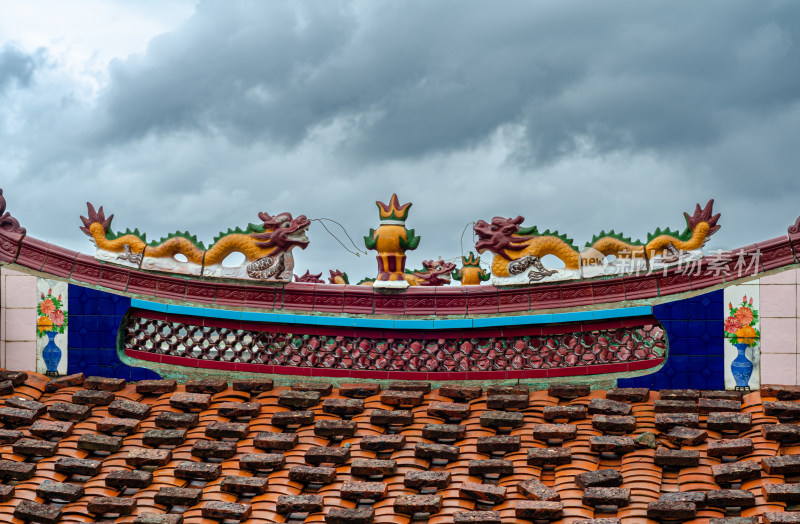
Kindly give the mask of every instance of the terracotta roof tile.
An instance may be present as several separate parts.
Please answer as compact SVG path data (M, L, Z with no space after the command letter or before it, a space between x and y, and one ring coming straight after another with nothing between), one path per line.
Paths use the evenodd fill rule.
M408 522L413 514L427 514L431 524L462 522L528 522L539 516L561 523L610 519L651 524L683 512L695 524L725 517L731 503L745 504L740 516L793 515L783 509L794 500L794 476L800 473L800 440L794 440L796 412L792 389L766 389L774 395L711 392L587 391L583 386L534 391L515 386L456 386L431 391L426 384L393 384L385 392L371 384L329 389L328 384L273 389L270 381L233 381L233 385L211 384L183 386L167 381L123 385L119 390L84 388L78 376L46 389L46 378L29 373L26 381L2 396L2 409L28 402L31 414L0 430L0 514L11 520L16 507L29 511L59 510L64 521L91 522L90 508L124 522L174 523L180 515L162 502L194 503L182 513L184 522L211 523L226 519L257 523L286 522L291 511L308 522ZM621 478L619 485L578 487L574 478L614 470ZM691 491L711 496L712 503L669 500L669 492ZM200 499L163 499L174 489L200 490ZM67 404L65 420L57 420L49 413L57 403ZM36 447L53 449L55 456L27 459ZM69 419L74 410L88 407L86 418ZM623 504L626 493L628 502L609 515L604 504ZM655 441L636 443L633 439L650 432ZM37 492L37 488L55 502L51 507ZM655 401L663 408L676 413L655 413ZM383 397L403 400L387 406Z

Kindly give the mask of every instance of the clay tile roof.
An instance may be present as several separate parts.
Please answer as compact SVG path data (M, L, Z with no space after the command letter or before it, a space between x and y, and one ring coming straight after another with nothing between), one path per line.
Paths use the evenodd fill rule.
M0 513L9 519L44 523L110 521L164 524L229 522L366 524L424 519L433 524L470 523L581 522L599 524L627 522L800 523L800 445L800 389L768 385L762 392L649 391L640 389L590 390L584 385L556 385L544 391L531 391L525 386L449 386L437 390L424 383L330 385L309 382L274 388L271 380L146 381L135 384L78 375L50 381L38 374L0 374L0 430Z

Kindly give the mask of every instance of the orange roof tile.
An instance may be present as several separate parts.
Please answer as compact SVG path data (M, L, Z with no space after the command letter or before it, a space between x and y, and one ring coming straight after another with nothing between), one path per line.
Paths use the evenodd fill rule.
M586 391L584 387L555 387L547 391L507 388L456 387L430 391L425 384L348 385L340 389L314 383L272 389L262 381L252 387L238 379L234 388L220 381L197 381L183 386L168 381L133 384L72 377L46 389L47 378L31 373L25 382L3 397L4 428L0 432L0 516L15 522L86 522L109 517L122 522L209 523L231 520L253 523L284 522L409 522L415 513L429 513L430 523L475 522L527 522L536 517L566 523L581 519L618 519L622 522L651 523L678 516L693 523L727 516L724 506L747 498L741 517L784 512L799 489L791 482L800 470L800 443L794 442L792 428L800 411L779 387L765 391L783 397L778 405L758 391L743 396L740 407L737 395L688 392ZM665 437L675 426L656 414L656 409L695 416L686 437ZM675 502L669 493L697 492L701 499ZM650 431L659 451L633 440ZM748 413L751 424L727 413Z

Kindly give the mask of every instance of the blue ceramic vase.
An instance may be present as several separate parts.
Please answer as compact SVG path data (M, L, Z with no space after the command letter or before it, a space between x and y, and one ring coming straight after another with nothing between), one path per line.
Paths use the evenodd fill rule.
M60 348L56 344L54 340L57 334L56 332L51 331L46 333L49 339L47 345L43 348L42 357L46 366L46 374L51 375L57 375L58 371L58 366L61 360L62 352Z
M746 356L746 350L749 344L743 343L737 343L736 346L738 353L736 357L731 364L731 371L736 383L736 389L749 389L749 383L753 368L753 364Z

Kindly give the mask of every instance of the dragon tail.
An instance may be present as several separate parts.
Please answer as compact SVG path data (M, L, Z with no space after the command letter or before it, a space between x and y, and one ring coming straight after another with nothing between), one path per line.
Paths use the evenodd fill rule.
M99 224L102 228L104 234L109 231L110 226L114 216L113 213L106 219L102 205L98 210L89 202L87 202L88 213L88 217L80 216L80 218L83 224L80 228L87 236L94 237L91 228L92 224Z
M714 234L721 226L717 224L721 214L712 215L713 211L713 206L714 200L710 199L704 208L701 208L699 203L697 204L693 215L690 216L688 213L684 212L688 228L693 232L700 223L704 222L708 224L708 230L705 236L706 239Z
M661 234L650 240L647 245L647 255L653 254L661 254L670 247L679 251L690 251L702 248L708 238L718 230L721 226L717 224L721 214L713 214L713 198L707 202L706 206L702 208L697 204L693 214L684 213L687 223L687 230L681 235Z
M123 252L126 245L130 249L132 253L141 253L145 248L146 244L143 239L134 234L127 234L115 238L109 239L110 228L114 215L112 214L106 218L102 205L97 209L90 203L87 202L88 213L88 217L81 216L80 218L83 224L79 229L93 240L97 248L112 252Z

